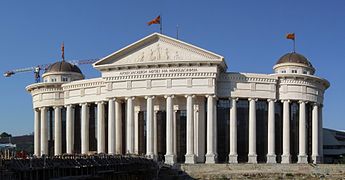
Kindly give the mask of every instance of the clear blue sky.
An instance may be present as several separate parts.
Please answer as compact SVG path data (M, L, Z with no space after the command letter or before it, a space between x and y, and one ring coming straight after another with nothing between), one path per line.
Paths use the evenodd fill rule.
M327 90L324 105L324 127L339 129L345 129L345 98L344 94L345 42L345 0L327 0L240 0L236 1L228 0L207 1L195 0L146 0L101 1L88 0L30 1L17 1L0 1L0 72L12 69L50 63L60 59L60 44L64 40L67 59L74 59L97 58L105 56L125 46L158 30L158 26L149 26L145 23L162 13L164 22L164 34L175 37L177 23L180 28L180 39L222 55L225 57L230 71L266 73L272 73L272 68L279 57L291 50L291 41L285 39L285 33L290 32L296 32L297 52L301 53L308 57L316 69L316 75L330 80L331 87ZM33 129L32 97L25 91L25 87L34 82L33 73L29 72L16 75L10 78L0 77L0 92L1 96L0 111L0 132L5 131L15 135L32 133ZM99 76L98 72L87 65L80 67L88 79Z

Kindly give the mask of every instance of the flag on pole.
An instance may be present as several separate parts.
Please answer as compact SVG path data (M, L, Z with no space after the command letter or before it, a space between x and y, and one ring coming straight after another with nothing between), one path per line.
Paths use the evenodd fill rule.
M62 56L62 60L64 61L65 60L64 51L64 41L61 46Z
M158 16L154 19L152 20L147 23L148 25L149 26L153 24L161 24L161 19L160 15Z
M295 40L295 33L288 33L286 36L287 39Z

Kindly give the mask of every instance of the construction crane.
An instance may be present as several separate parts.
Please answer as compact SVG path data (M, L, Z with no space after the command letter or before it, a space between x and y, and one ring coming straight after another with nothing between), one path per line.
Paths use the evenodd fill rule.
M3 74L5 78L6 77L10 77L14 75L14 74L26 72L33 72L34 74L35 81L36 83L40 82L40 74L41 70L46 70L52 63L48 64L39 65L31 67L16 69L8 71L7 71ZM91 64L99 60L100 59L96 58L95 59L91 59L75 60L66 61L68 62L75 65L80 65Z

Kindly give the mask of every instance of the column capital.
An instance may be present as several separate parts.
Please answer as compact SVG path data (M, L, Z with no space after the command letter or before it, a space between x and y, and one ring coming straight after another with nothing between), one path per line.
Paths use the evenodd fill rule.
M207 98L210 97L210 96L214 98L216 98L216 95L213 94L209 94L204 96Z
M122 103L123 101L120 97L117 97L113 98L115 102Z
M188 95L185 95L185 99L186 98L190 96L193 98L196 96L191 94L186 94Z
M54 111L56 109L60 109L64 106L53 106Z
M195 112L199 112L199 105L198 104L194 104L194 109L193 107L194 111Z
M141 106L135 106L134 109L135 113L139 113L141 109Z
M173 109L176 113L179 109L179 105L173 105Z
M258 101L258 98L248 98L248 101L253 101L251 100Z
M286 102L290 103L291 101L287 99L282 99L281 101L282 103Z
M80 103L79 106L83 106L84 105L89 106L90 104L91 103L83 102L85 103Z
M131 99L134 100L136 98L132 96L128 97L125 97L125 100Z
M238 101L240 99L237 97L229 97L229 100L233 100Z
M306 104L309 102L304 100L299 100L298 103L301 104L303 103Z
M74 106L74 104L66 104L65 106L66 108L69 107L73 108Z
M172 95L165 95L164 98L168 98L169 97L174 98L176 96L174 95L170 94Z
M103 101L98 101L94 103L98 105L99 104L101 104L102 105L106 103Z
M40 112L41 111L47 109L49 107L42 106L44 107L39 107Z
M110 97L106 98L108 101L116 101L116 98L114 97Z
M267 98L267 102L272 102L270 101L276 102L278 100L269 98L268 100Z
M154 96L145 96L145 99L150 99L148 98L154 99L156 97Z
M154 105L154 106L153 110L154 108L154 113L156 113L160 110L160 106L158 105Z
M316 102L311 102L312 106L314 107L315 106L320 107L322 105L320 103Z

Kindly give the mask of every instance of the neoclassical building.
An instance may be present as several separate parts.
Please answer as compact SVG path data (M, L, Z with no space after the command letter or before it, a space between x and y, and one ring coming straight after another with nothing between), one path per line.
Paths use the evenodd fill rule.
M137 154L162 160L169 164L180 163L262 163L320 163L322 159L322 112L324 92L330 85L328 81L314 75L315 69L306 57L294 52L283 55L273 67L274 73L264 74L229 72L224 57L179 40L158 33L154 33L101 59L92 66L101 72L100 78L86 79L78 67L65 61L57 62L49 66L42 76L44 81L27 86L26 90L31 93L33 99L34 119L34 155L39 156L46 155L107 153L108 154Z

